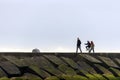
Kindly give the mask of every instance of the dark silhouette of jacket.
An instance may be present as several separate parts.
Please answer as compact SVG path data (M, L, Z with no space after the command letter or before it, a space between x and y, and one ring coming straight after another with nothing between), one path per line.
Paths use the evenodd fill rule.
M78 38L77 43L77 47L80 47L81 43L81 42Z

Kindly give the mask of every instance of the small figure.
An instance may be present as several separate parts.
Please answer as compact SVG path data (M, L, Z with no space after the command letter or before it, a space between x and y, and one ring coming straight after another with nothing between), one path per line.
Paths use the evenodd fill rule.
M78 53L78 48L79 48L81 53L82 53L81 46L81 42L79 38L77 38L77 44L76 53Z
M89 54L92 50L94 54L94 46L95 46L93 41L91 41L90 45L91 43L91 49L90 47Z
M86 47L86 50L90 50L91 46L90 41L87 41L87 43L85 43Z
M40 53L40 50L36 48L32 50L32 53Z

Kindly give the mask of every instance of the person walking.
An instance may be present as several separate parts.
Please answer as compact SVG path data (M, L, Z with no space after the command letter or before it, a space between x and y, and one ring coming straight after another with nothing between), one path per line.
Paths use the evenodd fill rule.
M85 43L86 47L86 51L87 49L89 51L91 46L90 41L87 41L87 43Z
M95 46L93 41L92 40L90 44L91 46L91 47L89 51L90 54L91 52L92 50L94 54L94 51L95 53L94 48Z
M79 38L77 38L77 42L76 53L78 53L78 48L82 54L81 46L81 42Z

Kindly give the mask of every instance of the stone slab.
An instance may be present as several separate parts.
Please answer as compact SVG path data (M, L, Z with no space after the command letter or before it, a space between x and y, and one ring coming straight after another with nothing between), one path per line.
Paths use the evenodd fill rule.
M96 77L97 77L98 80L107 80L103 75L99 74L92 74Z
M113 60L108 57L99 56L99 57L101 60L102 61L107 65L111 67L113 67L120 68Z
M7 74L12 75L20 75L21 73L17 67L13 64L7 61L5 62L0 62L0 64L1 68L5 70Z
M69 58L65 57L61 57L64 61L65 62L73 68L76 69L78 69L78 64L76 62Z
M48 67L53 68L55 66L53 64L42 56L38 57L35 57L31 59L33 63L37 65L42 68Z
M113 59L117 62L120 67L120 59L118 58Z
M65 64L66 65L59 57L52 55L44 55L44 57L45 57L55 64L58 65Z
M97 73L94 69L94 68L90 66L90 65L83 61L79 61L77 62L79 66L79 70L82 70L92 74L97 74Z
M32 57L26 57L20 60L23 62L28 66L35 65L35 62L30 58Z
M0 77L4 77L8 75L0 68Z
M78 54L90 62L97 63L103 63L101 61L87 54Z
M109 69L115 73L115 75L116 75L120 77L120 70L115 68L110 67L112 68Z
M55 66L42 56L38 57L36 57L32 58L32 62L34 62L31 64L38 66L40 67L38 68L40 68L56 76L58 76L64 74L55 67Z
M24 75L22 77L23 79L28 80L43 80L43 79L36 75L29 73L24 73Z
M59 65L58 69L64 73L68 75L76 75L76 72L74 71L75 70L70 67L66 65L62 64L60 65Z
M98 80L100 79L95 76L91 74L87 74L84 76L88 77L88 80Z
M28 65L23 61L19 59L14 56L1 56L4 58L14 64L18 66L19 67L27 67Z
M108 70L108 69L98 64L93 64L104 74L114 75ZM99 74L99 73L98 72L98 74Z
M108 79L106 80L118 80L120 79L116 79L118 78L113 75L105 74L102 75Z
M34 66L32 65L28 67L31 69L43 78L50 77L50 74L45 71L41 69L37 66Z

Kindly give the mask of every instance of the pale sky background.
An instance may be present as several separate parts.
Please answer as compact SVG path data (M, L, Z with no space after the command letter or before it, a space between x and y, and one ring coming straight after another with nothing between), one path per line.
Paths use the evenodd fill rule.
M85 53L85 47L84 43L88 40L93 40L95 44L95 51L98 52L120 52L120 4L120 0L0 0L0 51L3 52L14 51L31 52L33 48L38 48L42 52L75 52L76 50L76 38L78 37L81 39L82 43L82 49Z

